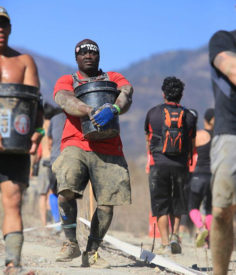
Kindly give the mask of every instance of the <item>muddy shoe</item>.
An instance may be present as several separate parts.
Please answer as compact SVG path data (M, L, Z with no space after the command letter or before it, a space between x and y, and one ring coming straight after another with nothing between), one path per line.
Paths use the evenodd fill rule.
M208 230L204 228L200 229L200 232L198 233L195 241L196 247L203 247L205 243L206 239L208 235Z
M27 275L35 275L35 272L33 271L27 271L20 266L7 266L5 270L3 272L4 275L24 275L22 274Z
M5 275L16 275L20 274L22 270L21 266L7 266L3 273Z
M170 243L171 249L171 253L174 254L180 254L182 253L181 242L179 236L176 234L172 234Z
M165 245L161 244L160 247L154 250L154 253L160 255L170 255L171 253L171 249L170 245Z
M108 262L99 255L97 251L86 252L85 250L82 255L82 262L81 267L85 267L102 268L110 268L110 266Z
M68 262L75 258L80 256L81 254L81 252L78 243L74 242L73 242L68 241L63 243L63 246L60 251L56 258L56 262Z

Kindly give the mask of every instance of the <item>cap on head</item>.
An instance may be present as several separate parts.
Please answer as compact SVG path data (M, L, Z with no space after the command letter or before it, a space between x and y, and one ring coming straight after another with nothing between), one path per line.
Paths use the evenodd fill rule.
M215 109L213 108L209 108L205 111L204 118L204 119L208 122L208 124L215 115Z
M0 7L0 16L6 17L9 21L10 23L10 18L8 13L4 7Z
M99 55L99 48L96 42L93 41L89 39L85 39L81 41L76 44L75 49L75 56L77 56L81 50L82 49L86 49L92 51L98 52Z

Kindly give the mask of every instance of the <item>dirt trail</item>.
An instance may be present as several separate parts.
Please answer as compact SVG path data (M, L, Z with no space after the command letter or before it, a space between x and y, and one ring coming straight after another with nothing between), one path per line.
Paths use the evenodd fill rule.
M56 235L54 230L50 229L41 229L25 233L25 241L23 251L22 264L27 271L34 270L39 275L52 275L60 274L64 275L83 274L94 274L98 275L105 274L113 275L130 274L150 275L159 274L180 274L171 272L165 269L160 269L154 266L135 259L127 254L120 251L105 242L100 250L100 255L110 262L111 268L109 269L103 269L81 268L81 257L73 260L72 262L62 263L55 262L55 255L59 250L64 238L63 234ZM203 248L194 249L193 241L186 237L183 241L183 253L180 255L174 255L168 256L169 259L184 266L189 267L196 266L204 272L208 274L212 274L212 266L210 254L210 251ZM143 244L143 249L150 250L152 245L152 239L146 237L140 238L134 237L131 233L119 232L113 232L115 231L107 233L121 240L140 247L141 243ZM87 229L80 224L80 228L81 236L79 236L79 241L82 251L85 247L86 241ZM231 261L229 274L236 274L236 255L234 251ZM4 267L4 246L2 241L0 248L0 267L2 271ZM156 241L156 246L158 246L159 240L158 238ZM211 271L206 271L208 269Z
M143 275L166 274L177 274L167 270L161 269L153 265L147 264L142 261L135 259L127 254L115 248L105 241L98 252L111 264L111 269L103 269L81 268L81 258L74 259L72 262L62 263L55 262L55 258L64 240L64 234L57 235L54 229L39 228L40 224L38 204L37 179L33 179L29 188L24 198L23 209L23 218L25 228L34 227L39 227L35 230L24 233L25 239L22 254L22 264L26 271L34 270L37 275L69 275L80 274L85 275L90 274L103 275L115 275L130 274ZM133 190L133 202L132 207L118 208L114 216L111 229L108 234L118 239L139 247L141 253L141 243L144 250L151 250L153 240L147 236L148 210L149 200L147 196L148 187L140 181L141 175L138 180L134 180L135 184ZM187 267L198 267L204 272L210 275L212 274L212 265L210 251L203 248L195 249L192 238L186 237L182 239L182 254L169 256L168 259ZM82 252L85 249L87 237L89 232L87 228L79 221L77 231L77 235ZM88 219L88 201L84 200L89 196L85 194L85 199L79 202L79 211L80 215ZM4 264L4 243L0 235L0 274L3 274ZM229 275L236 274L236 252L233 252L231 259ZM1 226L3 212L0 205L0 224ZM160 240L156 239L155 247L158 247ZM138 219L135 213L139 213ZM115 228L121 231L114 231ZM128 233L127 231L134 233Z

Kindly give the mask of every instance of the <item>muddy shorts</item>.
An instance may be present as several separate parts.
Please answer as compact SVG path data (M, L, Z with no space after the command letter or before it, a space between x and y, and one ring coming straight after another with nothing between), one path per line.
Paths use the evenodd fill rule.
M236 144L236 135L220 135L214 137L212 141L211 150L211 169L212 173L213 195L213 206L216 207L226 208L232 205L236 205L236 150L235 152Z
M11 181L14 183L21 184L27 187L28 187L29 183L30 163L30 156L27 154L15 154L1 153L0 156L0 183L6 181Z
M175 216L179 216L187 213L187 203L186 199L184 195L184 186L187 181L188 172L186 168L182 167L177 167L165 166L153 165L155 166L150 166L149 183L151 201L152 215L159 217L165 215L172 214Z
M38 183L37 181L38 189L38 193L41 195L46 195L48 192L50 188L50 167L46 166L45 163L50 163L50 160L48 159L41 159L40 161L38 177Z
M127 164L125 158L122 156L105 155L93 152L83 150L74 146L70 146L65 148L57 159L53 164L53 171L56 175L58 187L58 194L64 190L69 190L74 192L79 197L83 195L83 192L89 180L91 181L94 195L98 205L122 205L131 203L131 191L129 175Z

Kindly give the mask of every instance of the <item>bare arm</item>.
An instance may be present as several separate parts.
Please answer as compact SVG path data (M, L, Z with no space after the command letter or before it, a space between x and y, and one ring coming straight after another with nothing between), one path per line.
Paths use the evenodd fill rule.
M84 103L80 100L75 97L74 94L68 91L64 90L61 90L57 92L55 96L55 102L67 113L73 116L80 117L86 116L87 114L89 117L93 108L90 106Z
M119 88L120 92L121 91L115 103L115 104L119 106L121 111L120 114L122 114L128 111L132 102L133 87L129 85L125 85Z
M38 74L37 68L35 63L32 57L28 55L23 55L22 58L24 58L25 64L26 66L25 71L23 84L38 87L40 86Z
M191 160L191 164L192 164L192 160L194 149L196 146L196 138L193 138L191 141L191 147L190 151L188 155L188 159Z
M48 148L51 153L52 148L52 144L53 142L52 137L48 137L50 136L46 137L48 138Z
M150 150L149 139L149 134L146 134L146 146L147 154Z
M213 63L215 67L220 71L235 85L236 85L236 54L232 52L228 51L227 51L219 53L215 58Z
M195 141L196 139L195 144L195 146L198 147L204 145L210 141L211 137L209 133L207 131L203 130L198 130L196 136Z

